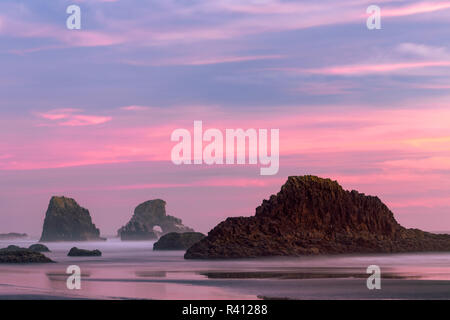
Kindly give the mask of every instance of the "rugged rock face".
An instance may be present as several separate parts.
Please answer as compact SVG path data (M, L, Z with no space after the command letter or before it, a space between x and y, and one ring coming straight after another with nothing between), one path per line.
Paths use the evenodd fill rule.
M157 239L158 235L154 230L154 227L160 226L163 235L172 232L182 233L183 232L192 232L193 230L183 225L181 219L171 216L166 214L165 206L166 202L160 199L156 199L145 202L137 206L134 211L134 214L129 222L117 231L122 240L148 240Z
M80 249L76 247L72 247L68 253L68 256L101 256L102 254L100 250L92 250Z
M6 248L0 249L0 263L49 263L53 262L53 261L41 253L24 248L17 247L12 245Z
M450 251L450 235L437 235L415 229L407 229L398 224L390 210L381 201L378 197L368 196L356 191L346 191L335 181L309 176L290 177L277 195L272 195L269 200L265 200L256 210L255 216L247 217L228 218L209 232L208 236L188 249L185 255L186 259L236 258L266 256L290 256L310 254L375 253L409 252L418 251Z
M32 244L34 245L30 245L28 249L36 252L50 252L49 248L46 246L42 244Z
M161 237L153 246L153 250L186 250L194 244L204 238L205 236L204 234L197 232L176 233L172 232L174 233L169 233Z
M40 241L44 242L55 241L77 241L100 240L105 240L100 237L100 232L92 222L89 211L84 208L80 207L74 199L63 197L52 197L49 204L44 222L42 234Z
M26 238L29 236L25 233L18 233L10 232L12 233L0 234L0 240L12 240L17 239Z

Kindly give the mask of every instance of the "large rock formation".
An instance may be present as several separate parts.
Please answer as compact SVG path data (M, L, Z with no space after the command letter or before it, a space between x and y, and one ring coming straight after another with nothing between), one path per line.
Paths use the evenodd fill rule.
M40 241L46 242L53 241L77 241L100 240L105 240L100 237L100 232L92 222L90 215L88 210L79 206L77 202L73 199L64 197L52 197L49 204L44 222L42 234Z
M41 253L31 250L12 245L6 248L0 249L0 263L49 263L53 262L53 261Z
M143 203L137 206L134 211L134 214L128 223L117 231L122 240L148 240L157 239L158 234L153 228L160 226L163 235L172 232L178 232L178 233L195 231L194 230L183 225L181 219L171 216L166 214L165 206L166 202L160 199L155 199Z
M173 232L165 235L160 238L153 246L153 250L186 250L194 244L204 238L205 236L204 234L197 232L193 232L177 233Z
M310 254L371 253L383 253L425 251L450 251L450 235L438 235L414 229L407 229L398 224L390 210L381 201L378 197L368 196L356 191L346 191L336 181L310 176L290 177L277 195L272 195L269 200L265 200L256 210L255 216L247 217L228 218L209 232L208 236L188 249L185 255L187 259L235 258L269 256L290 256Z

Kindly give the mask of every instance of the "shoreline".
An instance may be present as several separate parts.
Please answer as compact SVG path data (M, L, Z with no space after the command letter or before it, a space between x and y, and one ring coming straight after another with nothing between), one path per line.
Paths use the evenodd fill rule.
M334 255L291 257L271 257L231 260L183 260L184 251L152 251L153 241L122 242L115 239L109 239L105 242L63 242L47 244L51 252L46 255L57 263L50 264L0 264L0 300L13 299L116 299L193 300L250 300L267 298L274 299L450 299L450 253L419 253L348 255ZM66 270L69 265L77 265L81 268L82 283L80 292L68 290L66 286L67 275ZM368 276L366 270L368 265L379 265L381 269L381 290L368 290L366 284ZM89 249L99 249L104 254L100 257L68 257L67 252L73 246ZM22 241L1 241L0 246L14 245L25 246L36 242L32 240Z

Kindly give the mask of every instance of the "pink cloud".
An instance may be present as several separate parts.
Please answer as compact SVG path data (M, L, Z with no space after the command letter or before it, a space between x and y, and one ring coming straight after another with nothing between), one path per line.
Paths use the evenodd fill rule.
M239 112L239 117L229 111L213 106L152 108L136 112L111 111L112 121L106 126L34 126L36 118L0 118L1 149L0 173L18 174L14 170L28 170L25 176L37 175L39 181L51 171L58 177L69 171L67 181L56 185L49 183L47 192L80 190L88 194L105 192L105 198L112 192L158 196L174 193L182 203L192 201L189 192L204 192L222 199L235 193L242 212L250 215L263 198L277 191L288 175L314 174L338 180L347 189L354 189L378 196L394 210L421 206L426 209L450 205L446 192L450 189L448 173L450 162L450 108L445 100L440 100L440 104L433 104L433 100L417 101L402 109L375 109L364 106L341 108L285 108L281 106L275 110L259 110L256 118L254 113ZM202 119L205 129L216 128L223 130L227 128L280 128L280 175L262 179L256 166L174 166L170 160L170 153L174 143L170 141L171 132L178 127L192 130L193 122ZM67 118L53 120L43 119L52 123L65 122L84 111L65 112L52 110L49 114L67 114ZM251 199L237 191L241 188L251 189ZM99 180L90 177L89 173L101 172ZM79 172L87 172L84 177L74 182ZM130 176L124 168L129 168L134 174ZM45 192L34 188L34 193ZM228 211L223 209L224 216L229 215ZM183 192L178 192L177 188L183 188Z
M283 182L283 178L278 178L280 177L267 179L249 178L245 178L235 177L233 178L214 178L197 182L192 185L196 186L219 187L265 187L271 185L278 185Z
M153 189L176 188L208 187L266 187L272 185L279 185L283 182L283 178L279 178L265 179L264 180L253 178L249 178L231 177L229 178L220 178L202 179L197 181L193 181L188 183L159 183L143 184L121 185L106 187L107 190L130 190Z
M120 0L72 0L75 2L79 3L94 2L117 2Z
M339 3L327 4L312 4L276 1L266 1L261 3L234 1L204 1L188 7L174 5L171 12L157 12L153 13L164 22L157 25L149 24L145 16L140 16L133 19L116 21L110 19L106 20L99 14L100 23L107 26L102 30L87 30L68 31L58 25L39 22L34 22L31 14L16 19L14 10L7 16L0 16L0 34L5 34L14 37L54 39L59 43L55 45L23 49L14 49L10 51L22 53L64 47L82 47L111 46L125 44L132 46L165 45L234 38L248 35L301 29L336 24L364 22L366 15L363 7L373 3L369 1L353 1L347 0ZM393 1L379 1L382 8L382 15L386 17L398 17L447 10L450 6L447 2L418 2L401 6L393 6ZM187 17L192 17L213 12L224 12L224 10L241 13L231 19L220 20L207 26L187 25L177 27L173 21L179 18L181 13ZM207 60L202 58L190 62L194 65L242 61L260 59L256 57L218 56ZM113 0L103 0L103 2L116 2ZM267 23L270 18L271 24Z
M350 83L336 82L337 83L329 82L322 82L324 83L316 82L309 82L307 83L303 83L295 90L304 94L313 95L331 95L350 94L351 90L355 88L355 85Z
M425 171L434 170L450 170L450 157L427 157L429 158L410 159L392 160L383 162L384 167L401 168L408 168L418 170L427 170ZM448 137L448 141L450 145L450 137Z
M231 63L249 61L265 60L270 59L279 59L283 57L284 56L278 55L262 55L260 56L246 56L224 57L218 57L210 59L204 59L192 60L185 63L187 65L205 65L212 64Z
M144 161L170 161L170 155L173 144L170 140L171 132L178 128L186 128L192 131L193 122L201 115L204 125L204 131L208 128L217 128L221 130L228 128L280 128L280 152L282 157L293 157L292 160L285 160L285 165L295 165L297 157L303 155L316 155L334 153L355 153L375 152L381 155L397 150L396 152L423 154L425 159L431 153L441 152L444 158L450 149L450 131L447 126L450 121L450 109L430 106L426 109L373 110L368 108L347 108L345 112L334 109L326 109L294 112L292 108L284 112L282 107L278 108L276 114L269 111L260 112L258 118L251 114L241 113L238 119L221 109L214 107L198 107L198 113L184 107L165 109L153 108L136 113L122 113L118 110L109 116L87 115L76 112L51 111L40 117L54 126L32 127L32 135L25 134L30 130L29 121L20 120L8 121L4 120L3 128L5 139L0 146L5 154L15 155L2 163L2 169L31 169L121 162ZM8 139L7 129L14 122L14 132L22 132L13 139ZM95 126L109 121L114 117L115 121L106 126ZM389 167L380 162L380 166Z
M64 109L57 109L51 110L47 112L41 113L37 113L37 115L45 119L52 120L56 120L65 119L69 117L74 113L81 111L80 109L66 108Z
M124 35L116 33L110 33L98 31L82 30L84 29L72 31L56 26L49 24L34 22L30 22L31 18L14 19L2 17L0 15L0 20L4 21L4 27L0 29L0 34L6 34L10 36L22 38L39 38L56 39L60 43L57 45L39 47L23 50L23 49L16 51L20 53L32 52L41 50L75 46L80 47L110 46L120 44L125 42Z
M275 70L278 70L297 73L305 73L327 75L357 76L372 74L386 74L405 70L438 67L450 67L450 61L422 61L420 62L400 62L392 63L370 64L361 64L337 66L328 67L311 69L285 68L279 68Z
M124 63L132 65L143 66L180 65L195 66L208 65L230 63L236 63L240 62L253 61L275 59L279 59L284 57L281 55L263 55L241 56L219 56L213 57L203 57L187 56L176 58L147 61L127 60L123 61Z
M149 107L145 106L131 105L129 106L125 106L120 108L121 110L130 111L144 111L149 109Z
M446 196L448 197L417 197L414 199L408 199L397 201L391 201L390 204L393 208L400 208L417 207L421 207L432 208L442 206L448 206L450 203L450 197Z
M142 16L127 20L115 21L110 19L106 20L102 18L101 24L107 26L103 30L85 30L69 31L56 25L37 22L28 22L33 20L31 16L19 18L0 16L0 33L15 37L55 39L59 44L55 45L23 49L14 49L10 52L23 53L63 47L88 47L121 45L134 46L165 45L234 38L255 34L303 29L327 25L363 22L367 16L362 6L368 5L371 1L345 1L328 5L324 4L311 4L275 1L268 1L261 3L249 3L221 1L214 2L206 1L193 5L188 8L175 6L171 12L154 12L164 22L157 25L151 24ZM390 1L380 1L383 16L388 17L406 16L445 10L450 7L447 2L418 2L404 6L392 6ZM218 21L207 26L190 25L179 27L172 21L179 18L181 13L187 17L213 12L224 12L224 10L241 13L230 19ZM272 58L256 57L224 56L218 55L212 58L200 58L190 61L192 65L232 62ZM271 24L267 23L270 18ZM110 0L105 2L115 2Z
M10 154L0 154L0 160L11 158L13 156Z
M47 120L54 122L59 126L82 126L95 125L105 123L112 120L112 117L108 116L101 116L77 114L83 110L77 109L65 108L67 109L57 109L42 113L35 113L40 117ZM58 121L63 120L65 121Z
M392 8L382 9L381 16L403 16L412 15L431 12L449 9L450 7L450 3L447 1L443 2L421 2L408 5L397 8Z
M78 126L95 125L105 123L112 120L112 117L99 116L85 115L73 115L68 121L60 122L59 125L64 126Z
M412 85L412 87L421 89L438 90L445 90L450 89L450 84L440 84L434 83L436 84L430 83L425 83L423 84L416 84Z

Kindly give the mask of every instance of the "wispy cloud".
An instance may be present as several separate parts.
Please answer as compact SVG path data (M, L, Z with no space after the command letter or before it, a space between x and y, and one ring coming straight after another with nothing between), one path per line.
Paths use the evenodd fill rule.
M449 138L448 122L450 118L450 111L446 108L433 107L425 110L412 108L397 110L371 110L367 107L363 110L356 108L344 112L338 108L333 110L301 111L293 112L291 107L287 115L280 108L273 112L259 112L259 118L255 119L253 113L240 113L239 119L227 117L225 113L213 107L202 116L205 128L265 128L278 127L283 136L280 142L280 154L286 157L310 154L366 152L376 152L383 155L395 150L414 153L446 152L449 148ZM192 111L181 106L174 110L168 119L165 110L151 109L151 121L143 121L140 113L125 114L118 111L114 116L116 120L106 127L94 126L109 120L102 117L57 110L45 113L44 119L56 125L41 128L43 137L35 136L35 143L31 145L23 144L21 158L15 158L11 168L22 168L57 167L73 165L141 161L170 161L170 152L172 145L169 138L175 128L190 128L194 119ZM17 154L15 150L19 135L13 144L4 144L2 148L6 154ZM77 136L76 142L69 140L73 136ZM61 130L61 125L71 129ZM49 136L53 137L50 142L45 139ZM39 153L33 150L38 146ZM28 136L24 135L23 139L27 140ZM356 129L359 135L354 135ZM97 136L93 141L92 136Z
M439 47L422 44L412 43L402 43L397 46L396 50L402 54L406 54L427 59L440 60L450 60L450 54L449 50L445 47Z
M133 11L133 18L104 18L105 14L101 2L117 2L113 5L122 3L117 1L86 1L79 2L98 13L89 18L97 20L89 22L103 26L96 29L84 29L73 32L65 30L63 26L40 22L29 10L25 17L16 5L8 10L8 16L0 16L0 34L21 38L35 38L54 39L64 47L88 47L122 45L137 47L146 46L162 46L193 42L241 38L250 35L296 30L330 25L364 23L366 16L363 6L372 2L368 1L358 1L348 0L337 3L329 1L323 4L273 0L260 2L251 0L243 1L203 1L186 4L180 1L173 1L168 4L156 1L155 6L150 9L144 5L141 12ZM407 5L392 1L381 1L382 14L385 18L408 16L442 11L450 8L449 2L431 2L416 1ZM221 60L227 61L228 57L218 57L210 61ZM198 63L211 63L202 59ZM15 19L15 15L21 15L21 19ZM235 13L224 18L228 12ZM56 46L43 46L43 48L51 48ZM153 19L147 19L149 14Z
M43 119L50 120L50 123L46 123L43 125L55 124L59 126L85 126L102 124L112 120L112 117L108 116L99 116L82 114L78 113L83 111L79 109L66 109L57 109L46 112L40 113L36 113L39 117Z
M168 58L160 59L156 59L144 61L140 60L126 60L122 61L123 63L138 66L177 66L175 65L184 66L197 66L210 65L231 63L235 63L253 61L265 60L280 59L284 57L283 55L254 55L250 56L223 56L203 57L199 57L187 56L175 58L167 59Z
M406 16L426 13L450 9L450 3L447 1L439 1L437 2L419 2L401 6L397 7L388 7L382 10L383 16L393 17L400 16Z
M354 76L383 75L409 73L415 70L426 71L425 75L432 75L432 69L438 74L446 74L446 68L450 67L450 51L445 47L439 47L422 44L412 43L401 43L380 57L375 62L371 61L360 61L352 64L327 66L311 68L285 67L270 69L297 74L307 74L331 76Z
M312 69L280 69L283 70L301 73L319 74L326 75L358 76L373 74L386 74L398 72L406 70L427 68L440 67L450 67L450 60L448 61L431 61L409 62L386 63L376 64L360 64L337 66L328 67Z
M149 109L149 107L145 106L133 105L129 105L131 106L126 106L120 107L121 110L128 111L145 111Z
M307 95L321 95L319 96L328 95L334 95L351 94L352 90L356 88L355 84L347 82L328 81L326 82L315 82L310 80L309 82L305 82L300 84L294 91L300 92Z

